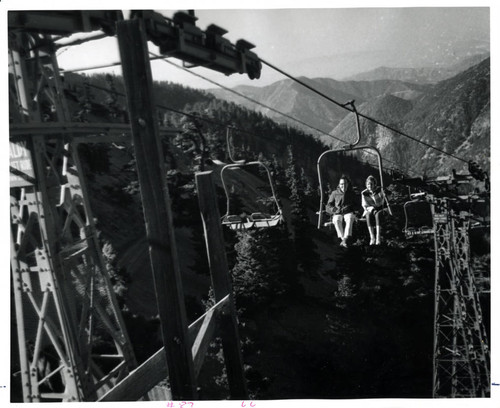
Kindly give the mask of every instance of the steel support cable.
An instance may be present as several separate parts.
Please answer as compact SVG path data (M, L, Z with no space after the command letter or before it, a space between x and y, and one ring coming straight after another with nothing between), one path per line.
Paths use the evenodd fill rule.
M225 128L228 126L217 121L191 113L178 110L177 109L158 104L155 104L156 107L162 109L173 112L180 115L207 122L208 123ZM88 85L95 89L110 93L112 93L117 96L123 97L127 96L125 94L120 92L111 90L107 88L98 85L90 84ZM254 134L243 129L236 128L239 132L245 133L252 136L259 136Z
M309 128L317 131L324 135L337 140L343 143L348 143L348 142L325 132L296 118L275 109L251 98L232 89L222 85L190 70L165 59L166 57L157 55L151 52L148 52L154 57L149 60L155 60L159 59L177 68L185 71L204 80L247 100L263 107L303 125ZM64 72L80 72L84 71L111 67L121 65L121 62L115 62L115 63L99 65L89 67L70 69L72 70L64 70ZM163 109L170 110L182 115L190 116L194 118L203 119L195 115L192 115L159 105L157 106ZM343 104L337 102L327 96L320 93L321 96L323 96L339 106L354 113L354 110L348 108ZM292 79L297 81L306 87L317 93L319 93L315 89L283 72L284 75ZM397 170L397 163L386 158L382 159L396 167L392 168ZM280 70L261 60L265 64L270 66L280 72ZM245 133L249 133L240 129L239 130ZM109 90L104 88L101 90L105 90L109 92ZM366 117L363 115L358 113L359 116ZM374 153L368 152L370 154Z
M222 128L227 128L227 124L222 123L212 119L205 117L199 116L195 114L182 111L169 107L158 104L154 105L159 109L163 109L171 112L198 120L203 121ZM89 84L89 86L95 89L103 91L112 93L118 96L125 97L125 94L117 91L113 91L107 88L102 87L97 85ZM272 140L267 137L250 132L250 131L232 126L236 130L247 135L255 137L259 137L266 140Z
M298 119L284 113L253 99L230 88L224 86L199 74L196 73L191 70L179 65L165 59L166 57L157 55L151 52L149 53L154 57L149 60L154 60L161 59L165 62L179 69L183 70L212 84L228 91L251 102L261 106L285 117L319 132L327 136L347 144L349 142L329 134L321 130ZM110 63L66 70L62 70L67 73L78 72L82 72L84 71L112 67L121 65L121 62ZM168 110L176 110L157 105L158 106ZM108 89L102 88L102 90L109 91ZM119 96L125 96L122 94L117 93ZM186 114L182 112L178 112L176 113ZM93 87L98 88L97 86L93 85Z
M373 122L378 125L386 128L400 135L408 138L414 141L439 152L455 159L463 162L468 163L468 161L464 159L447 152L428 143L420 140L405 133L381 122L364 114L358 113L359 116ZM287 73L273 65L261 59L260 58L261 63L262 63L273 69L303 86L308 89L321 96L338 106L351 112L354 112L354 109L348 108L346 104L342 104L325 94L311 86Z
M236 91L207 78L188 69L165 59L167 57L159 56L151 52L149 53L154 56L149 60L155 60L160 59L169 64L175 67L207 81L232 93L270 110L276 113L317 131L324 135L332 138L344 143L349 143L342 139L338 138L312 126L298 119L277 110ZM226 126L221 123L209 119L161 105L155 105L159 108L171 111L175 113L214 124L220 126ZM121 62L115 62L115 63L76 69L66 70L63 72L73 72L90 70L121 65ZM113 93L119 96L125 97L125 94L95 85L88 85L94 88L107 92ZM255 134L242 129L235 128L239 131L251 136L256 136ZM397 170L396 163L383 157L383 160L394 165L393 170ZM369 155L374 153L368 152Z
M251 102L261 106L283 116L295 121L296 122L315 130L325 135L333 138L343 143L347 143L347 141L328 134L323 131L312 126L300 120L289 115L279 111L269 106L230 88L223 85L194 72L184 67L178 65L170 61L163 59L163 61L189 73L223 89L230 92ZM157 57L154 53L149 53L153 56Z
M359 116L371 121L374 123L410 139L429 148L433 149L439 152L457 160L465 163L469 163L469 161L465 159L452 154L445 151L428 143L411 136L388 125L384 124L377 120L366 115L360 113Z
M185 68L166 60L164 56L158 56L150 52L155 57L149 60L160 59L180 69L182 69L190 73L231 92L252 102L258 104L279 114L289 118L336 140L346 143L348 142L320 130L297 119L254 100L231 89L223 86L213 81ZM395 133L408 138L416 142L462 162L469 163L469 161L455 155L447 152L428 143L418 139L390 126L383 123L371 117L358 112L359 116L371 121L376 124L390 130ZM285 76L338 106L351 112L355 112L352 108L348 108L346 104L342 104L316 89L264 60L260 59L261 62ZM121 61L112 63L72 69L62 71L70 73L112 67L121 65ZM396 164L384 158L383 160Z
M349 143L344 140L332 135L325 132L315 127L287 114L273 108L256 100L238 92L233 89L224 86L217 82L207 78L188 69L165 59L165 57L162 57L150 52L155 58L153 59L161 59L165 62L179 69L183 70L212 84L228 91L251 102L270 110L278 114L288 118L309 128L315 130L324 135L337 140L344 143ZM398 164L388 159L383 158L383 160L395 166ZM375 154L371 152L366 153L373 155ZM355 112L354 109L350 112ZM392 168L397 170L397 167ZM361 116L360 114L357 115Z
M207 78L188 69L171 62L164 59L166 57L156 56L150 60L162 59L167 63L172 65L177 68L186 71L193 75L205 80L234 94L250 101L283 116L302 124L323 134L344 143L348 143L347 141L328 134L312 126L293 117L257 101L247 96ZM202 120L216 125L225 126L219 122L214 121L192 114L161 105L157 104L156 106L163 109L171 111L175 113ZM121 65L120 61L115 63L109 64L70 70L64 70L64 72L73 72L97 69ZM119 96L125 97L125 94L96 85L90 84L91 87L104 91L113 93ZM254 136L254 134L242 129L237 129L242 132ZM151 53L149 54L156 55Z

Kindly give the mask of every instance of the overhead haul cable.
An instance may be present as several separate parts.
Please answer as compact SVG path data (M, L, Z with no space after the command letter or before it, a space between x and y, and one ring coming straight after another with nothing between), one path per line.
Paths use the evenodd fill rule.
M206 81L238 96L258 105L297 122L301 124L333 138L341 142L346 143L346 141L337 137L328 134L323 131L300 120L267 105L252 98L238 92L217 82L205 77L190 70L165 59L163 61L179 69L181 69L189 73ZM150 54L155 56L155 54L151 53Z
M224 86L217 82L207 78L202 75L196 73L191 70L167 60L163 57L150 52L153 57L149 60L155 60L160 59L169 64L175 67L207 81L234 94L272 111L319 132L326 136L333 138L344 143L348 143L348 142L325 132L296 118L266 105L232 89ZM224 127L225 125L219 122L210 119L162 105L156 103L156 107L195 119L201 120L214 125ZM106 92L110 92L120 96L125 97L125 94L102 87L97 85L89 84L89 86ZM252 136L258 136L253 133L243 129L235 128L240 132ZM122 64L118 62L111 65L85 68L81 70L86 70ZM383 160L394 165L393 169L397 169L395 162L384 158ZM78 70L67 70L66 72L73 72ZM370 152L366 152L369 154L374 154Z
M437 151L443 154L465 163L469 163L469 161L455 155L447 152L431 144L418 139L407 134L391 126L385 124L373 118L358 112L355 112L353 108L348 107L349 104L343 104L337 101L313 87L291 75L272 64L260 58L256 57L261 64L264 64L308 89L338 106L350 112L356 113L360 117L364 118L395 133L410 139L429 148ZM65 71L67 72L71 72L102 68L119 65L121 64L119 62L110 64L86 68L76 69ZM95 38L96 39L101 38L102 34L98 34L97 37L73 41L75 43L68 43L67 45L76 45L82 42L89 41ZM278 113L318 131L321 131L298 120L280 112ZM150 53L154 55L154 59L162 59L166 62L171 63L160 56ZM344 141L332 135L327 134L328 136L343 142ZM258 102L239 94L241 96L250 100L255 103L259 103ZM266 106L266 108L276 112L273 108ZM182 68L175 64L171 64L177 67ZM226 89L234 92L228 88L222 87ZM192 74L200 76L190 71ZM59 46L63 48L64 44Z
M217 82L207 78L202 75L196 73L189 69L185 68L154 54L150 52L150 55L154 55L154 59L161 59L165 62L177 68L185 71L208 82L213 84L236 95L260 106L270 110L278 114L288 118L309 128L315 130L324 135L337 140L344 143L348 143L347 141L327 133L321 130L294 117L280 111L265 104L245 95L240 93ZM382 159L385 161L391 163L394 167L396 163L388 159ZM371 151L366 153L374 155Z
M409 135L401 131L383 123L375 119L363 114L358 112L359 116L373 122L378 125L386 128L400 135L408 138L414 141L427 147L435 150L441 153L463 162L468 163L468 161L460 157L454 155L423 141ZM322 97L333 103L338 106L351 112L355 112L353 109L348 107L347 104L342 104L325 94L311 86L289 74L266 61L259 59L264 64L296 82Z

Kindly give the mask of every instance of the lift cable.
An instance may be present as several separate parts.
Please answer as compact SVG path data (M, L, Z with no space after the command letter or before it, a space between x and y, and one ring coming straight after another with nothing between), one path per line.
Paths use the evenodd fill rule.
M346 143L346 141L329 134L288 115L237 92L232 89L223 86L213 81L185 68L166 60L164 56L160 56L150 52L153 57L151 60L160 59L180 69L186 70L188 72L235 94L272 111L304 125L336 140ZM397 134L405 137L418 143L464 163L469 163L468 160L445 151L431 144L418 139L389 125L382 123L376 119L358 112L359 117L362 117ZM263 59L259 58L260 62L264 64L278 72L338 106L353 113L355 109L347 107L349 104L341 103L337 101L308 84L295 77ZM67 70L62 70L65 72L80 72L88 70L98 69L122 65L120 61L106 64ZM79 43L75 41L75 46ZM390 161L384 158L385 161Z
M226 128L227 125L209 118L200 116L199 115L183 111L159 104L155 104L157 108L165 110L194 119L203 121L210 124ZM87 85L95 89L114 94L118 96L125 97L125 94L108 88L93 84ZM265 139L270 139L260 135L258 135L245 129L238 128L233 126L235 130L253 137L259 137ZM388 159L382 159L392 164L393 166L390 170L396 171L402 173L397 167L395 163ZM225 87L215 82L198 74L195 74L206 80L211 82L218 86ZM246 96L228 88L227 89L243 97L247 98ZM184 69L186 69L176 64L170 63L180 69ZM257 101L252 101L264 107L266 106ZM372 165L371 163L360 160L368 165ZM275 111L286 116L287 115L276 110ZM300 121L290 116L292 120ZM348 143L341 139L337 139L343 142ZM186 71L194 74L191 70ZM304 123L304 125L311 127L311 126ZM373 154L371 151L366 153Z
M223 128L227 128L228 125L215 120L192 113L183 111L170 107L163 105L157 103L155 106L160 109L166 110L184 116L189 117L193 119L199 120ZM106 92L112 93L117 96L123 97L127 96L123 93L115 90L115 91L109 89L98 85L93 84L89 84L89 87ZM243 133L249 136L256 137L267 140L271 140L269 138L261 135L258 135L245 129L239 128L231 124L231 127L241 133Z
M300 120L267 105L243 94L208 78L207 78L184 67L176 64L163 58L163 61L171 65L190 73L195 76L202 79L236 95L260 106L270 110L278 114L288 118L319 132L325 135L333 138L343 143L347 143L347 141L334 136L328 134L323 131ZM156 58L156 55L150 52L150 55L154 55Z
M337 140L343 143L349 143L345 140L337 137L327 133L321 130L294 117L280 111L256 100L241 93L225 86L217 82L207 78L200 74L196 73L191 70L167 60L163 57L155 55L156 54L150 52L150 55L154 55L154 59L161 59L165 62L177 68L185 71L208 82L213 84L236 95L260 106L270 110L278 114L288 118L309 128L315 130L324 135ZM398 170L397 165L394 161L384 158L383 160L393 165L393 170ZM366 153L373 155L372 151Z
M386 128L398 134L408 138L416 142L425 146L433 149L441 153L463 162L468 163L469 161L462 158L454 155L432 145L426 142L420 140L392 127L364 114L358 113L360 117L362 117L373 122L378 125ZM259 60L266 65L303 86L338 106L347 110L351 112L355 111L351 108L349 108L346 104L342 104L338 102L311 86L289 74L280 69L273 65L261 59Z
M151 57L150 60L156 60L160 59L169 64L177 68L185 71L210 83L262 107L270 110L280 115L292 120L331 138L346 144L348 143L347 141L327 133L309 124L254 99L225 86L202 75L196 73L189 69L167 60L165 56L160 56L150 52ZM80 72L117 66L121 65L121 62L115 62L113 63L77 68L67 70L63 70L63 72L73 73L74 72ZM185 112L177 111L174 109L159 105L156 106L166 110L170 110L176 113L199 119L206 120L205 118L201 118L195 115L191 115ZM384 158L383 160L389 163L393 166L393 170L397 170L397 165L394 161ZM238 130L248 134L251 134L239 128ZM108 89L102 88L102 90L110 92ZM371 152L367 152L368 154L372 154ZM91 86L99 88L93 85Z
M217 86L251 102L265 108L314 130L315 130L324 135L337 140L343 143L348 143L347 141L327 133L290 115L289 115L267 105L223 85L191 70L167 60L166 57L149 52L151 56L150 60L161 60L177 68L185 71L191 74ZM223 124L199 116L157 104L157 107L196 119L210 122L215 125L224 126ZM121 65L121 62L115 62L110 64L91 66L92 67L79 68L67 70L62 70L65 72L77 72L102 68L117 66ZM400 172L395 162L385 158L382 159L391 164L393 170ZM108 92L112 92L111 90L94 85L89 85L95 88ZM355 110L345 107L350 104L340 104L338 105L354 113ZM241 129L237 130L252 136L256 134ZM125 96L125 95L115 91L113 92L120 96ZM338 104L337 102L332 100L332 102ZM358 113L360 117L364 115ZM370 154L374 153L366 152Z
M226 87L191 70L167 60L166 57L149 52L152 57L150 60L155 60L159 59L175 67L207 81L240 97L290 119L320 133L343 143L348 143L347 141L327 133L294 117L273 108L256 100L238 92L233 89ZM260 61L267 65L323 97L335 104L351 112L355 111L351 108L346 107L350 104L342 104L334 100L281 70L262 60ZM63 70L63 72L80 72L90 70L112 67L121 65L121 62L115 62L106 64ZM372 121L396 132L404 135L420 143L427 144L388 126L376 120L366 116L358 112L358 115ZM157 105L165 110L171 110L177 113L190 116L189 114L166 107ZM394 165L393 169L397 169L397 164L389 159L385 158L383 160ZM195 118L204 119L195 115L191 115ZM437 150L434 146L428 145L430 147ZM450 155L450 154L443 151L444 154ZM108 91L107 89L102 89ZM458 159L463 161L463 159Z

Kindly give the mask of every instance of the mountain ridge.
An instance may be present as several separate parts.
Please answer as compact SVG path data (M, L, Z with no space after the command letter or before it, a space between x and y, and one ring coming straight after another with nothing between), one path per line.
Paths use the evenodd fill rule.
M486 59L452 77L434 84L422 84L393 80L359 81L339 81L328 78L298 78L302 82L339 103L333 103L289 78L263 88L243 87L234 89L251 93L253 99L262 105L256 107L254 102L244 101L243 106L258 111L279 122L299 128L303 131L311 134L327 146L339 147L346 140L356 140L355 123L348 109L344 109L340 104L353 100L358 112L388 125L411 137L407 138L377 126L363 124L362 130L367 142L382 148L382 154L395 163L398 168L420 174L443 172L448 173L453 169L464 171L468 160L476 161L488 171L489 167L490 95L490 59ZM216 97L239 104L242 97L228 97L226 91L212 91ZM415 166L408 161L408 148L420 159ZM436 149L422 147L424 142L450 154L437 153ZM453 156L459 157L458 161Z
M369 81L383 79L399 80L423 84L429 84L436 83L454 76L483 61L489 57L490 53L479 53L465 58L451 65L438 65L434 67L421 67L417 68L405 67L393 67L381 66L371 70L343 78L344 81Z

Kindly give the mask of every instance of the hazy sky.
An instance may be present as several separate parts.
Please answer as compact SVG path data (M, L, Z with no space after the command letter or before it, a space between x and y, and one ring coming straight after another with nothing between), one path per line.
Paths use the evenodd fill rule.
M343 78L381 66L400 67L417 67L448 64L465 55L490 50L490 11L488 7L449 7L445 8L429 7L397 8L392 7L352 8L293 8L289 5L273 9L221 9L211 10L196 8L197 24L202 30L212 23L229 30L225 37L234 42L242 37L256 46L254 50L260 58L295 76ZM61 67L67 69L89 67L119 60L118 48L114 37L59 51L59 62ZM161 61L152 62L154 79L173 81L196 87L214 87L214 85ZM273 70L264 68L260 80L249 81L246 76L235 74L228 77L202 68L192 70L227 86L243 83L260 86L285 78ZM154 8L167 17L172 17L177 9L165 10ZM170 57L171 62L182 64L179 60ZM113 68L112 72L121 73L120 68Z

